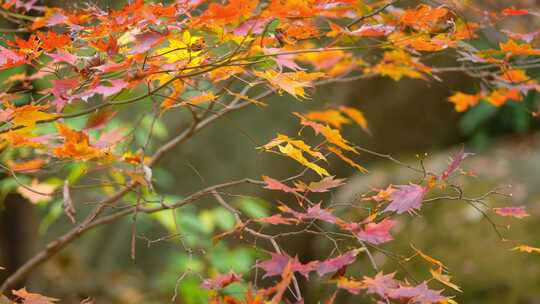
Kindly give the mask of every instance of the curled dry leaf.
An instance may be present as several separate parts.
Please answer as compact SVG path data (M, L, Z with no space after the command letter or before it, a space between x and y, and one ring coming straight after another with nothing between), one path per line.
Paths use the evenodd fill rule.
M63 208L66 215L70 219L72 223L76 223L75 214L76 216L76 211L71 195L69 185L69 181L65 179L63 189Z

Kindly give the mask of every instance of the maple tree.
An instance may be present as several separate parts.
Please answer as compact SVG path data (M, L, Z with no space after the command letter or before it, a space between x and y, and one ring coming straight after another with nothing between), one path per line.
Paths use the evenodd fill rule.
M437 6L413 1L407 5L394 1L320 0L230 0L226 1L178 0L165 4L136 0L118 10L104 10L93 5L77 10L35 6L35 1L6 0L1 3L0 14L20 27L12 32L0 29L0 70L12 72L1 87L0 133L2 170L15 181L12 189L33 203L49 202L58 197L73 228L50 243L18 269L10 269L11 275L1 285L0 292L21 303L53 303L59 300L13 288L40 265L92 229L132 215L133 219L133 245L137 240L137 216L185 207L209 197L234 216L234 226L212 237L215 243L237 236L268 242L271 249L266 259L253 265L274 282L263 289L251 284L243 297L222 294L221 290L237 282L249 282L251 274L225 273L201 280L201 288L208 290L210 303L303 303L299 280L323 280L334 293L326 301L334 302L338 292L369 295L376 301L418 303L455 303L452 294L462 289L451 281L447 266L412 245L412 257L396 257L405 263L416 256L430 266L427 279L412 284L406 273L381 271L371 252L389 253L380 247L400 236L391 234L395 224L421 212L432 202L443 199L461 200L475 207L491 223L502 241L512 244L512 250L538 254L540 249L504 238L492 222L491 215L521 219L529 216L524 207L485 207L487 197L504 194L498 188L477 197L468 197L454 180L457 175L472 175L460 168L469 155L463 148L455 154L445 170L437 173L423 166L409 165L351 142L346 136L346 128L355 126L370 135L369 120L357 106L339 106L302 113L293 112L287 119L298 120L298 134L278 134L255 149L285 157L284 163L297 162L303 169L298 174L283 178L265 176L224 182L201 189L174 201L161 194L153 173L160 160L216 121L247 107L272 107L264 98L275 94L292 96L299 102L308 102L318 85L386 76L395 81L405 78L442 83L445 73L461 72L478 81L477 92L454 92L448 99L459 113L485 102L499 108L507 103L520 103L528 93L540 90L539 84L527 71L537 65L540 52L533 44L536 33L518 33L509 28L500 29L506 19L539 15L527 9L510 7L498 12L485 11L471 3L449 1ZM338 160L364 175L369 171L356 160L360 153L382 158L412 170L418 178L405 185L380 185L386 188L363 194L361 200L342 206L314 200L312 195L331 192L347 183L346 178L337 178L331 168ZM251 218L229 202L221 191L242 185L283 193L289 200L275 203L274 215ZM348 239L346 243L335 241L335 247L325 260L300 261L293 253L284 252L278 241L284 236L304 233L332 239L335 234ZM163 141L156 137L156 126L162 119L186 112L192 117L186 128ZM486 31L497 31L504 38L493 48L474 43ZM95 209L82 217L78 201L84 191L93 191ZM348 273L347 267L361 259L368 260L373 269L362 274ZM145 135L134 136L142 123L129 117L136 112L152 118ZM429 58L439 55L451 58L445 64ZM285 232L265 232L268 225L277 226ZM337 209L357 210L355 218ZM56 172L53 180L46 172ZM130 204L119 207L121 200Z

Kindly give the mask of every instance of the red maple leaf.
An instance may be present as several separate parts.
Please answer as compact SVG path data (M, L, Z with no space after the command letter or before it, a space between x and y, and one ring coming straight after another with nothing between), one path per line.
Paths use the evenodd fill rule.
M241 275L236 274L236 273L232 271L227 274L221 274L216 277L212 279L206 279L202 282L201 287L205 289L221 289L233 283L242 281L241 280Z

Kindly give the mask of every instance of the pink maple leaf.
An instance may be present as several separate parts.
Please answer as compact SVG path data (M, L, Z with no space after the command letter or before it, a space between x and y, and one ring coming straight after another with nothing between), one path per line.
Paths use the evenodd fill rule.
M427 304L438 303L449 299L441 294L441 291L438 291L429 289L426 282L422 282L422 283L416 286L402 286L389 292L389 297L393 299L405 299L412 303L423 304Z
M396 224L396 220L385 219L378 223L370 223L366 224L364 228L355 234L359 237L358 238L369 243L376 245L384 243L394 239L390 233L390 229Z
M394 279L395 273L392 273L384 275L381 271L372 278L364 276L363 282L367 287L367 293L372 294L376 294L383 298L387 298L390 291L398 287L398 281Z
M384 209L384 212L389 211L394 211L399 214L406 212L411 212L416 209L420 210L423 199L427 191L427 188L414 184L409 185L398 185L393 187L398 189L391 194L391 201L389 205Z
M124 88L128 87L129 83L121 79L114 79L107 81L111 84L107 86L103 84L100 84L93 88L88 89L86 92L77 95L77 97L87 102L89 98L97 94L101 95L105 98L120 92Z
M0 68L4 68L1 66L6 65L6 68L10 66L18 63L24 61L24 57L19 55L16 53L0 45Z
M318 261L314 261L306 264L302 264L298 259L298 257L293 258L286 254L275 253L271 253L271 259L256 264L256 267L263 269L265 272L264 278L274 276L281 275L287 266L290 264L290 271L294 272L298 272L307 277L308 274L315 269L316 264L318 264Z
M336 272L343 267L351 264L356 261L356 257L358 253L358 250L351 250L339 256L332 258L319 262L315 265L315 269L320 277L328 273Z
M473 155L473 153L466 153L464 152L464 148L463 145L460 149L452 159L452 161L447 168L442 174L440 177L442 180L446 179L460 167L462 161L469 156Z
M302 70L303 70L295 61L296 54L285 54L283 55L274 55L273 57L276 63L279 67L282 70L284 66L285 67L295 71ZM268 48L263 50L266 55L271 55L280 53L281 50L277 48Z
M68 96L68 92L77 86L78 81L73 79L62 79L58 80L52 80L53 87L52 89L52 93L55 98L54 102L56 106L58 112L62 111L66 103L70 102L72 98Z
M156 32L146 32L135 36L135 42L133 47L130 51L129 53L132 54L138 54L143 53L147 51L164 40L164 36Z
M520 206L518 207L511 207L493 208L493 209L498 215L508 217L508 216L513 217L520 219L529 216L524 206Z
M295 189L284 184L277 180L267 176L262 176L263 179L266 184L264 188L266 189L282 191L288 193L296 193Z
M307 213L302 214L301 217L304 219L316 219L324 221L330 223L336 223L337 219L328 209L322 209L321 207L321 203L320 203L308 208Z
M69 63L69 64L73 65L77 62L78 57L67 52L62 50L60 50L55 53L44 53L48 56L52 58L54 63L63 62Z

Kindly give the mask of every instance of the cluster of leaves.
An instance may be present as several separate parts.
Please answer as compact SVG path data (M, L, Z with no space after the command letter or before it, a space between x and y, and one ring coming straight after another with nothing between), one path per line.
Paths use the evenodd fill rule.
M428 288L428 281L413 284L382 272L359 279L346 276L346 267L354 262L361 253L378 269L369 251L394 239L390 233L400 214L417 214L432 191L455 189L459 194L454 199L477 203L484 198L467 198L449 179L460 172L460 163L469 155L462 150L456 154L446 170L438 174L412 167L422 177L415 183L391 186L361 200L368 212L362 221L339 218L332 209L311 201L309 194L328 192L344 184L345 180L333 176L328 166L332 154L363 174L369 171L353 159L362 152L380 155L355 145L343 136L343 126L355 123L369 134L368 122L359 109L342 106L305 113L292 113L301 121L300 137L307 126L319 142L311 145L306 139L280 134L259 149L291 158L305 168L300 174L281 180L265 176L262 181L249 179L209 187L181 199L167 200L155 188L154 166L164 155L214 121L231 112L250 106L267 107L262 99L274 92L291 95L300 102L309 99L312 87L321 84L385 76L397 81L406 78L441 82L446 72L464 72L482 84L478 93L455 92L449 99L458 111L464 111L483 100L498 107L512 101L518 102L530 91L540 90L539 84L526 73L537 61L540 51L531 44L537 33L516 33L510 30L500 31L505 37L495 49L475 47L475 40L485 31L493 31L504 19L537 15L529 10L508 8L498 12L486 12L469 3L464 7L450 5L432 6L424 4L402 7L395 1L319 0L231 0L222 2L198 0L178 0L166 5L136 0L119 10L106 11L94 6L76 10L34 6L31 1L24 5L18 0L2 3L0 14L20 26L21 36L4 34L0 51L0 69L9 71L10 76L1 83L0 142L3 149L2 168L12 178L2 186L3 194L15 190L34 203L49 201L58 196L66 214L76 226L6 281L0 289L3 293L31 270L88 230L129 214L150 213L182 207L210 194L234 217L235 225L213 239L218 241L232 234L244 234L268 240L275 250L270 259L256 264L269 277L280 277L278 284L265 289L249 288L244 303L280 303L292 284L297 304L303 301L296 274L309 278L313 271L321 277L332 273L330 280L339 288L356 295L362 291L378 300L423 303L448 303L453 301L441 291ZM251 225L307 226L302 230L288 233L313 233L326 237L325 231L314 224L319 222L336 227L357 242L354 249L325 260L303 263L282 251L274 236L260 232ZM221 197L217 190L248 182L284 192L296 199L297 207L288 202L279 204L276 215L244 219L241 212ZM185 111L193 120L185 130L159 145L155 139L166 139L162 118ZM77 212L74 192L90 189L105 198L96 203L96 209L82 220ZM431 279L459 292L442 263L415 248L415 254L436 267L430 271ZM241 276L232 272L202 282L202 288L218 290L241 280ZM493 209L496 214L522 218L528 215L521 206ZM457 66L436 66L428 59L437 55L449 56ZM241 303L236 299L216 293L212 302ZM13 294L26 302L36 296L20 290ZM123 197L131 204L118 210L110 207ZM518 244L517 250L536 253L540 249ZM134 120L129 116L144 111L144 119ZM321 180L303 180L315 171ZM32 11L40 11L41 17L30 17ZM52 303L55 299L43 298L42 303Z

